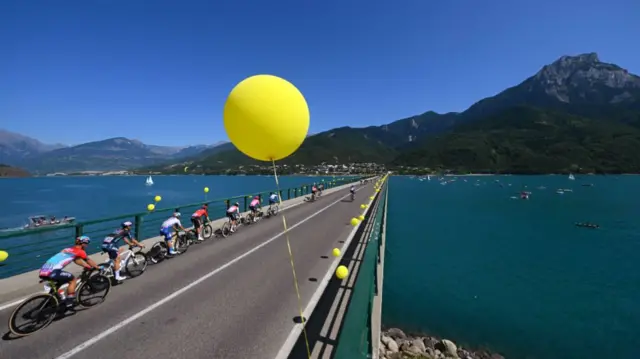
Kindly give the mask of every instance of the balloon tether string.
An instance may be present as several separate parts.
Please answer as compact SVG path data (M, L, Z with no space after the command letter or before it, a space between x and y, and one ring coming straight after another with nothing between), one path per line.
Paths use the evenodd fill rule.
M305 341L308 358L311 358L310 348L306 331L306 320L308 319L304 318L301 298L295 269L294 260L292 252L289 238L289 234L284 213L282 216L285 236L290 260L292 270L294 285L298 301L298 304L302 329ZM278 193L278 200L281 207L282 205L282 201L281 194L277 172L275 164L275 160L272 159L273 170Z

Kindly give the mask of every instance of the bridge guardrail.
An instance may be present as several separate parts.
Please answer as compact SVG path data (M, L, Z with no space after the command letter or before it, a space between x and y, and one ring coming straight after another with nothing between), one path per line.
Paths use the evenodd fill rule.
M353 289L353 293L348 304L344 320L338 338L338 343L334 359L367 359L373 357L372 348L373 340L380 340L372 337L372 325L371 321L374 298L382 289L377 287L378 280L377 267L380 255L381 237L385 224L385 217L388 183L385 181L377 203L377 210L373 219L373 226Z
M232 203L236 201L240 202L242 211L247 212L250 198L259 194L262 204L267 201L269 192L279 193L276 189L272 191L263 191L250 195L243 195L205 201L182 205L176 208L168 208L156 209L150 212L140 212L52 227L48 227L4 233L0 233L0 249L9 253L9 258L0 265L0 279L9 277L36 269L49 257L72 243L71 239L81 235L95 237L96 242L91 244L88 254L93 254L100 251L99 246L103 237L107 235L120 226L122 222L128 220L134 222L134 234L135 238L145 239L157 236L161 223L170 216L173 211L179 211L185 214L190 214L205 203L209 204L209 212L212 219L224 217L224 211ZM308 184L279 190L280 198L284 201L310 194L312 185ZM333 188L351 182L360 180L369 177L356 176L324 182L326 189ZM220 217L214 217L216 213L220 213Z

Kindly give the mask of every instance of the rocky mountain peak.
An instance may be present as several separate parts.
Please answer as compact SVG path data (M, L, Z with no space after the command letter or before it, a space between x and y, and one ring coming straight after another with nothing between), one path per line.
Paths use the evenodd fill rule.
M548 95L561 102L568 103L581 102L590 98L594 92L603 92L603 90L616 90L620 91L631 90L636 91L640 89L640 77L631 74L625 69L613 64L601 62L597 53L588 53L575 56L563 56L549 65L544 66L537 74L528 81L527 87L530 92L542 90ZM615 101L614 97L622 93L610 93L608 101Z

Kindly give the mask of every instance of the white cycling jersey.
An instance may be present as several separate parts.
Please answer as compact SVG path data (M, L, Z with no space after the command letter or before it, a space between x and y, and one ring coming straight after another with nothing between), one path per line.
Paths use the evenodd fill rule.
M162 224L162 228L171 228L177 224L179 226L181 226L181 223L179 219L175 217L171 217L163 222Z

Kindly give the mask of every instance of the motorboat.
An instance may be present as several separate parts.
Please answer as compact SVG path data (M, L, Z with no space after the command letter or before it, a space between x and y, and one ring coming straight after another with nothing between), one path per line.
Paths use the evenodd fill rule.
M47 227L63 225L72 223L75 221L75 217L67 217L66 215L63 219L58 219L54 216L49 216L49 217L42 215L35 215L37 216L32 216L28 218L28 224L24 225L23 229L33 229Z

